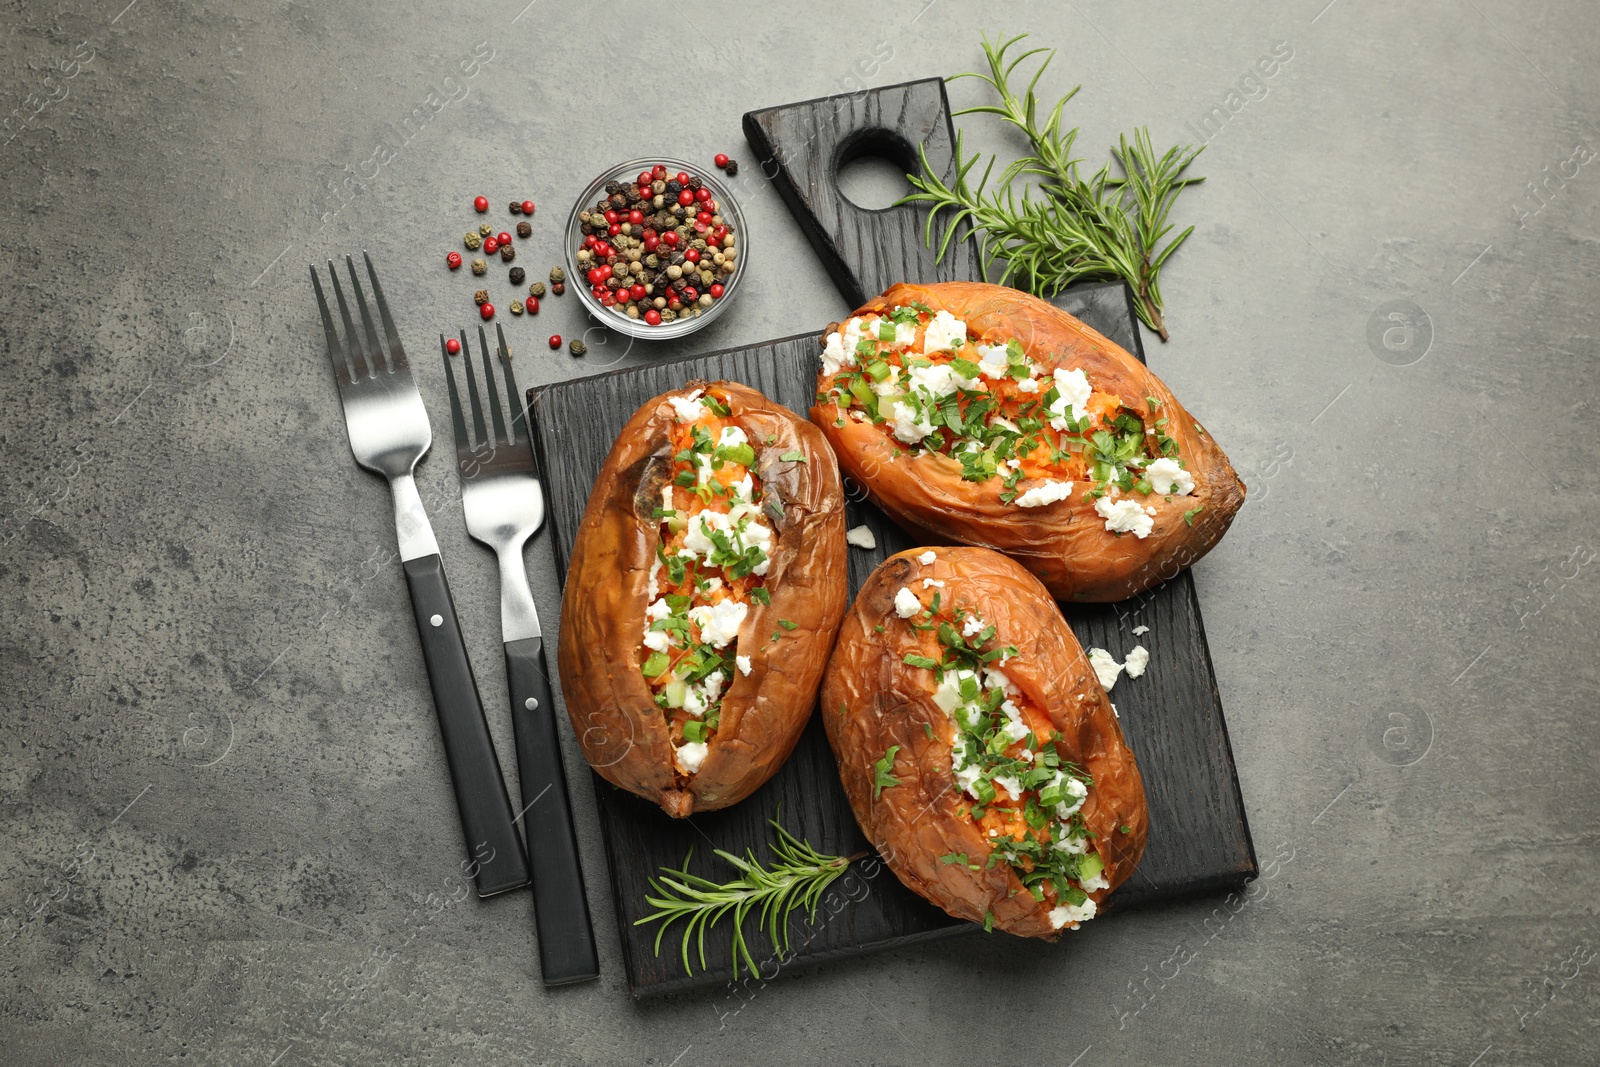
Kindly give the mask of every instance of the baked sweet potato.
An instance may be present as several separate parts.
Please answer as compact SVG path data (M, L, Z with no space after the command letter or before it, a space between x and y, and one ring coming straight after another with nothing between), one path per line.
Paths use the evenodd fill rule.
M896 285L826 332L812 420L824 429L846 475L860 481L875 502L903 524L941 542L955 541L997 549L1024 564L1059 598L1110 602L1142 592L1199 559L1222 537L1244 500L1245 488L1220 448L1155 375L1117 345L1065 312L1017 290L987 284Z
M644 403L622 430L592 489L573 550L563 599L559 670L567 707L585 755L601 776L680 817L737 803L766 781L791 753L813 709L823 667L848 601L843 494L835 460L817 428L750 388L733 382L695 382Z
M862 831L905 885L952 915L1021 936L1050 939L1094 915L1106 896L1131 875L1146 847L1148 812L1141 776L1112 708L1075 637L1039 580L1010 559L986 549L963 548L912 549L890 557L869 577L844 622L824 679L822 714L849 801Z

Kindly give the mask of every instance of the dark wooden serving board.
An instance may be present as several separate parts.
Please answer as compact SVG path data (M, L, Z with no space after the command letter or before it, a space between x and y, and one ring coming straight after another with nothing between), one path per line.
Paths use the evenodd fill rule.
M1062 607L1084 647L1102 646L1120 658L1138 642L1152 651L1149 673L1119 682L1112 695L1144 776L1152 820L1147 852L1134 877L1112 896L1108 917L1138 904L1227 888L1256 875L1256 864L1192 579L1186 571L1147 595L1116 605ZM707 937L707 970L685 975L674 929L655 955L653 929L633 925L647 913L648 878L695 851L690 870L721 882L737 874L712 848L769 859L770 818L779 813L790 830L824 852L847 855L868 849L849 809L819 717L814 717L792 757L769 783L739 806L678 821L593 775L629 987L635 997L731 986L731 933L725 926ZM973 277L970 255L936 264L920 241L920 222L913 208L863 212L839 195L833 175L848 152L894 150L897 161L916 167L915 143L925 144L933 167L949 165L951 135L942 82L935 79L747 115L745 130L852 306L894 281ZM529 392L531 434L544 471L552 539L563 576L591 486L622 424L647 399L696 379L742 381L803 415L815 390L818 334L805 335L547 386ZM793 921L785 969L978 929L945 915L907 890L871 855L836 882L815 922ZM1055 302L1144 359L1130 297L1120 283L1075 287ZM849 523L873 529L876 550L850 550L851 594L885 557L916 543L847 483ZM767 979L780 962L751 921L746 934ZM1136 638L1130 629L1143 624L1151 631Z

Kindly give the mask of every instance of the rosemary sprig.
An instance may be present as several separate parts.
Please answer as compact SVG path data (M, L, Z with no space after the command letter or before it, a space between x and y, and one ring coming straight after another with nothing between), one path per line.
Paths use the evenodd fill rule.
M967 72L951 78L976 77L994 88L1000 103L965 108L954 115L993 114L1027 136L1031 152L1004 167L990 192L989 183L998 157L990 156L976 188L967 179L982 156L964 158L962 137L958 131L955 147L955 181L947 186L935 173L922 150L923 174L906 176L917 190L899 202L931 205L924 241L932 248L934 220L945 214L945 230L937 248L941 261L957 236L975 238L985 279L998 261L1004 265L998 280L1047 298L1076 281L1121 277L1134 290L1139 317L1164 340L1168 339L1158 278L1161 267L1194 230L1192 225L1161 246L1173 226L1168 220L1175 197L1189 185L1205 179L1184 174L1203 148L1175 147L1157 155L1147 127L1123 136L1111 155L1121 173L1113 177L1110 162L1086 179L1073 152L1079 129L1062 125L1063 109L1082 87L1073 87L1042 119L1035 87L1056 53L1038 47L1008 60L1008 51L1028 34L995 42L983 37L989 72ZM1011 87L1016 67L1040 53L1047 53L1020 96ZM1041 198L1035 200L1025 186L1019 199L1012 182L1022 176L1037 178Z
M691 938L698 941L700 967L706 970L705 939L707 930L731 913L733 917L734 978L738 978L741 960L752 975L758 968L744 936L744 921L751 910L759 906L758 927L765 930L772 944L787 953L789 945L788 918L798 908L805 908L808 920L814 920L822 894L863 853L848 857L825 855L792 835L775 819L769 821L779 839L769 846L779 860L769 868L758 861L750 849L743 858L717 848L714 852L741 872L739 877L723 885L687 872L691 852L680 869L663 868L661 877L649 879L656 894L645 898L657 911L636 921L635 926L661 921L654 944L657 956L666 930L681 918L686 920L681 939L681 954L686 973L693 974L689 954Z

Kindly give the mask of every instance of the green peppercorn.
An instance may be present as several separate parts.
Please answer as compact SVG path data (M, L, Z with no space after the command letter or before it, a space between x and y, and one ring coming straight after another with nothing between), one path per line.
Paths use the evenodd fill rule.
M480 236L485 237L491 236L493 233L493 227L488 223L481 223L478 230Z
M487 271L487 265L485 261L482 257L476 257L472 260L471 269L474 275L484 275Z
M574 338L569 342L569 352L575 357L580 357L586 354L587 350L586 344L580 339Z
M553 283L565 283L565 272L559 265L551 268L549 275L549 280Z
M513 299L510 304L510 310L513 315L520 315L524 313L524 306L522 301Z
M464 236L464 242L465 246L468 250L475 251L481 247L482 240L478 233L474 231L469 231Z
M529 285L529 294L537 298L542 298L546 293L546 285L542 282L535 282Z

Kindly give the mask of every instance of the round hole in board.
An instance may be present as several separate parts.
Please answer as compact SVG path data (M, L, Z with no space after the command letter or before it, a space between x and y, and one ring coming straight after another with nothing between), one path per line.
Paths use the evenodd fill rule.
M863 210L880 211L891 207L897 200L914 191L905 177L907 173L919 170L917 151L903 134L884 128L869 128L854 131L841 142L836 154L835 180L842 196L850 203Z

